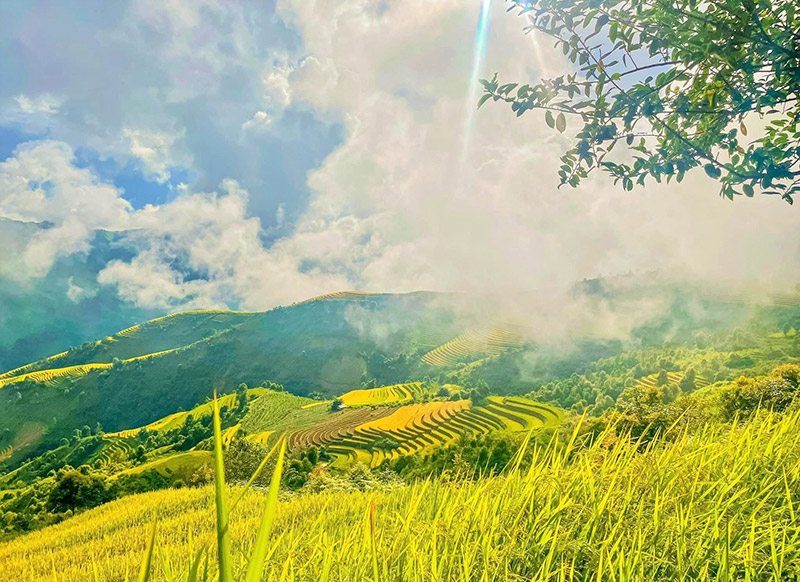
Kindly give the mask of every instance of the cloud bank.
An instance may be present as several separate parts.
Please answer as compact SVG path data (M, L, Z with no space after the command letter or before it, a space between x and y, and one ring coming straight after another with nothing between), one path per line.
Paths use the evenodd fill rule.
M516 118L508 108L490 103L471 115L470 74L479 2L288 1L279 6L274 18L301 40L296 52L265 48L245 4L205 1L197 4L131 2L121 22L129 43L153 40L155 66L164 81L159 92L143 92L135 85L124 95L140 98L137 117L113 114L91 138L76 138L74 130L55 131L51 140L26 143L0 165L0 216L54 224L28 243L20 260L4 256L0 268L30 279L44 275L59 254L83 252L94 228L125 229L140 251L132 260L109 262L97 281L117 289L122 298L144 307L171 310L200 307L262 309L334 290L353 289L376 291L453 290L494 294L566 287L580 278L655 270L694 280L784 282L797 272L800 240L795 209L770 198L722 201L712 180L695 172L681 184L651 186L626 194L598 175L577 189L557 188L556 167L569 138L553 133L535 113ZM177 109L214 94L219 118L208 121L237 134L241 145L279 131L297 111L311 112L316 120L342 127L342 141L305 176L306 201L268 182L248 189L255 166L270 163L261 150L239 149L236 162L224 165L226 179L180 186L170 202L133 209L122 190L75 161L75 149L90 143L106 155L132 160L150 181L165 183L176 165L210 176L212 143L194 147L197 131ZM567 67L559 54L521 34L521 21L495 2L484 72L523 81ZM80 99L42 93L19 96L5 115L20 122L51 127ZM237 115L221 107L243 78L248 98L231 97ZM303 126L293 125L300 144L305 138ZM223 141L218 144L220 158L230 157Z

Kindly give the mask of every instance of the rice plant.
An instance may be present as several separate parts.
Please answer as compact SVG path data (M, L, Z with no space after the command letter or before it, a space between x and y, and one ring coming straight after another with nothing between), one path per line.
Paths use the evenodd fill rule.
M800 572L800 528L797 517L800 487L800 412L780 413L762 412L745 424L712 424L695 433L685 430L666 439L643 442L619 437L611 427L584 444L577 428L566 444L532 445L503 476L473 480L437 477L394 490L306 494L286 498L278 507L277 484L266 493L245 488L227 490L220 471L216 487L157 492L123 499L0 546L0 572L10 580L50 580L72 582L91 580L95 566L102 581L135 580L147 548L154 509L160 513L151 569L152 582L203 580L203 564L208 560L207 580L384 582L659 581L778 581L796 579ZM221 454L221 432L218 428L214 445Z

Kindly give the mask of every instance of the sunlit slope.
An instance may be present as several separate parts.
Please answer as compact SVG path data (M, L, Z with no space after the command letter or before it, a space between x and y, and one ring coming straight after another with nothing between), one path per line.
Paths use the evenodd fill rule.
M504 326L495 326L488 329L467 332L450 341L439 346L425 354L422 359L426 363L432 366L441 367L452 366L460 362L473 360L483 356L491 356L500 354L508 349L522 345L523 337L519 329L515 326L508 325Z
M800 488L800 420L796 412L782 417L767 412L755 422L738 426L722 425L646 447L620 439L597 438L587 451L538 451L531 468L498 477L453 482L443 476L386 492L334 492L290 497L280 502L263 580L291 579L282 573L292 572L296 581L327 580L358 582L372 579L373 565L369 539L374 539L377 567L386 580L405 580L411 571L422 580L598 580L794 580L798 574L797 508ZM92 581L95 566L101 580L134 580L143 556L154 511L159 513L158 553L169 560L154 559L154 582L167 581L167 562L174 573L185 572L199 546L214 530L213 487L162 491L124 498L69 519L65 522L0 545L0 571L10 580ZM264 494L251 491L230 515L235 560L240 564L255 539L264 506ZM370 537L370 513L374 511L375 536ZM604 575L598 576L602 548Z
M211 396L214 390L223 393L233 392L241 382L254 387L266 381L283 383L289 391L301 395L321 390L333 397L359 385L366 374L387 385L424 377L424 365L415 358L404 358L391 368L382 363L410 348L413 331L423 327L427 320L441 321L440 310L430 307L434 294L412 294L404 295L357 295L319 300L256 314L224 312L191 312L158 319L4 376L0 393L0 451L12 445L17 456L34 448L53 447L61 437L70 435L76 426L101 424L109 433L145 425L181 409L187 410ZM357 320L380 325L379 331L356 325Z
M557 409L519 397L501 398L491 396L483 406L473 406L469 400L439 401L406 405L396 409L390 414L339 433L328 442L328 451L340 457L340 462L359 460L375 467L386 460L417 453L423 453L452 442L462 436L473 436L497 432L509 431L516 432L556 425L561 421L562 415Z
M421 383L417 382L367 389L359 389L350 391L339 397L345 406L351 407L383 405L399 404L409 402L420 398L427 393Z
M638 385L645 388L651 388L659 385L659 374L653 374L640 378L637 382ZM666 372L666 384L672 386L679 386L684 377L685 372ZM709 381L701 377L695 377L694 384L697 389L709 385Z
M142 429L152 432L168 431L181 428L186 422L189 417L195 420L206 417L210 417L213 412L213 402L211 401L195 407L188 411L176 412L142 427L138 427L112 433L105 433L109 437L121 437L128 438L136 436ZM234 393L219 396L218 401L221 409L236 407L237 402L237 395ZM254 399L263 396L269 392L266 388L254 388L247 391L248 399Z
M227 311L187 311L155 319L145 323L133 326L101 339L83 344L58 354L0 374L0 380L36 371L54 368L64 368L94 363L112 363L114 359L127 360L132 358L183 347L210 336L216 332L226 330L258 314Z

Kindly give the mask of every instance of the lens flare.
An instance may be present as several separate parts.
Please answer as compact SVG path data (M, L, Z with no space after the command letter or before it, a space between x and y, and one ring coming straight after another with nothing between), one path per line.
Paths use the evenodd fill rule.
M460 172L462 176L468 152L478 97L479 83L482 73L487 47L492 0L482 0L475 39L471 70L467 94L465 121L462 138L462 147L460 161L461 165Z

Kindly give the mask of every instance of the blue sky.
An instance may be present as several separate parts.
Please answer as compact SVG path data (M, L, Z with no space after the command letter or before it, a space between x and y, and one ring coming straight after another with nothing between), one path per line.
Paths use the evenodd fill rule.
M282 203L287 220L297 216L308 201L306 174L323 160L342 140L342 128L333 120L322 121L304 107L286 107L269 131L242 140L241 124L258 109L269 105L261 93L259 74L274 57L291 62L302 54L299 34L275 15L274 1L247 2L247 15L208 6L209 17L198 26L197 38L213 37L215 48L231 57L200 89L177 99L167 95L175 86L174 70L191 64L202 70L205 64L189 55L154 59L153 48L168 46L176 25L164 24L164 18L138 18L132 4L124 2L93 4L54 1L33 3L1 3L0 19L4 24L0 37L0 53L11 57L0 59L0 104L6 105L6 114L0 120L0 159L7 159L19 143L42 138L64 140L76 149L79 165L93 169L100 178L118 186L135 209L148 204L162 204L174 198L178 183L204 190L214 189L225 177L235 177L250 194L250 209L267 227L273 225L277 209ZM182 131L183 158L168 166L168 175L156 177L119 144L118 130L142 124L150 131ZM49 94L61 101L59 114L48 120L13 110L15 97L32 97ZM224 37L226 33L246 35L256 54L239 59ZM220 16L224 22L215 30L213 19Z
M20 243L20 251L0 253L0 276L40 283L60 256L85 257L95 229L124 230L135 244L135 257L107 262L95 284L115 290L123 300L150 309L229 307L263 309L342 289L379 291L470 290L491 293L565 286L586 277L657 269L691 278L779 280L798 267L799 232L794 215L781 201L757 199L726 203L719 199L717 185L700 172L677 184L652 186L626 194L598 174L575 190L559 189L555 168L572 137L552 131L535 111L520 118L501 104L488 103L476 112L477 78L497 72L504 81L528 81L569 71L570 65L546 40L522 33L523 22L500 1L468 0L124 0L102 3L56 0L0 4L0 217L49 223L53 226ZM484 42L475 37L483 7L491 24ZM69 300L81 301L94 291L72 287Z

